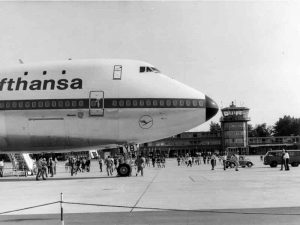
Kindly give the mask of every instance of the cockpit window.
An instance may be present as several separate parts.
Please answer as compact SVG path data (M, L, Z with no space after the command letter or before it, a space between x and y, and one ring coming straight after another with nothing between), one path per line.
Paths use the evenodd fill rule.
M159 73L161 72L157 69L153 67L149 67L141 66L140 69L140 73L150 72Z
M160 72L157 68L151 67L152 71L156 73L160 73Z
M145 72L146 68L147 67L140 67L140 73L141 73Z

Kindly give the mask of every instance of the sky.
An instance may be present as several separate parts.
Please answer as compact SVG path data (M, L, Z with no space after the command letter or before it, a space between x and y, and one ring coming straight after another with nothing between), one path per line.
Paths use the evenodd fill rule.
M220 107L228 107L233 100L238 106L244 106L250 108L250 123L254 125L264 123L272 126L281 117L288 115L300 118L300 4L296 1L250 1L246 2L236 1L172 2L168 1L142 2L129 1L123 2L114 1L112 2L0 2L0 67L17 63L20 58L26 63L44 61L89 58L125 58L142 60L151 63L165 74L206 94L215 100ZM209 129L209 122L194 129L194 131L204 131ZM222 114L218 113L211 121L218 122Z

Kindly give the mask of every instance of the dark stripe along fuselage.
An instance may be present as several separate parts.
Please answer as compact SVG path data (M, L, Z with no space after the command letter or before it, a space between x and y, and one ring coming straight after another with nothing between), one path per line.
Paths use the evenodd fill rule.
M97 100L98 99L81 98L79 99L41 99L19 100L0 100L0 111L5 110L40 110L63 109L73 109L106 108L205 108L205 99L181 99L159 98L108 98Z

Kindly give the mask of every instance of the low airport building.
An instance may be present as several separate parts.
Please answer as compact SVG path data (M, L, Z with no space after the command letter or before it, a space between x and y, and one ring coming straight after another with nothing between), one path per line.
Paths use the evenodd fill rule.
M256 154L261 155L272 149L300 149L300 136L287 136L277 137L273 136L269 137L249 137L248 132L249 108L236 106L232 101L232 104L228 107L221 109L222 113L222 117L220 118L221 128L220 132L185 132L171 137L156 141L143 144L139 148L142 154L147 155L155 155L162 154L171 157L188 154L193 155L197 155L197 153L207 153L216 152L222 154L227 150L232 150L237 151L238 154L252 155Z

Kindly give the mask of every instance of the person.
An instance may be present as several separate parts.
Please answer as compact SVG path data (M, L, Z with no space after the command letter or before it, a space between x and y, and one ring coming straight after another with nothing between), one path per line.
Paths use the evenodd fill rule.
M285 165L284 154L285 156L285 149L283 149L281 155L281 169L280 169L282 172L284 166L286 169Z
M108 156L105 161L106 167L107 172L108 176L112 176L113 168L113 162L110 156Z
M139 156L138 157L135 162L136 167L137 165L137 169L136 176L138 176L139 172L141 172L141 176L143 176L143 169L145 166L144 162L145 164L145 162L143 158L144 157Z
M238 171L239 161L238 155L234 154L232 156L232 160L234 161L235 165L235 170Z
M4 162L2 158L0 161L0 177L3 177L4 166Z
M48 173L52 174L51 175L52 178L54 174L54 163L52 159L53 158L49 158L48 163Z
M148 155L146 158L146 163L147 167L150 167L150 160Z
M226 170L226 166L227 156L227 152L225 152L223 158L222 156L223 160L223 169Z
M178 167L179 165L180 167L180 156L177 156Z
M158 168L161 168L161 159L159 155L156 159L156 163Z
M69 164L71 175L72 177L75 172L75 158L71 157L69 159Z
M115 157L113 159L114 166L114 170L117 170L118 166L118 159L119 158Z
M36 164L38 171L36 176L36 180L39 180L39 177L42 176L42 179L45 180L46 180L45 176L45 172L43 166L44 162L43 164L43 160L41 157L36 163Z
M214 170L214 168L216 165L216 156L214 152L211 156L211 163L212 169L210 170Z
M79 158L78 156L75 162L76 168L75 173L76 175L78 171L81 172L82 172L81 167L81 162Z
M42 161L42 170L46 177L48 177L47 169L48 167L46 158L43 158Z
M285 166L285 170L289 170L289 154L285 149L284 160Z
M152 157L152 166L155 167L155 163L156 161L154 154Z
M98 162L99 163L100 171L101 172L102 172L103 160L100 156Z
M164 156L162 157L161 158L161 164L164 169L165 167L165 165L166 161Z
M192 157L188 155L187 160L187 168L188 166L192 167Z
M56 175L56 168L58 161L56 157L54 157L53 164L54 162L53 171L54 175Z
M81 172L85 172L86 168L86 158L85 157L81 157L80 161L81 167L82 168Z
M90 166L91 162L89 157L86 161L86 171L89 172L90 172Z

